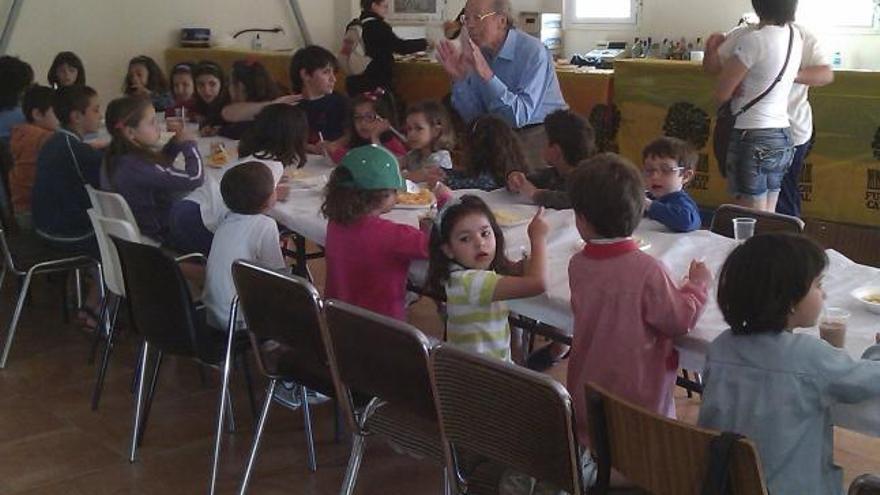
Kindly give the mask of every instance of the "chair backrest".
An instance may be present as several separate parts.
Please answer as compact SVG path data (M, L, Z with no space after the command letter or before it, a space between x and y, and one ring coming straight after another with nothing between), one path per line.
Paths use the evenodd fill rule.
M10 188L8 180L8 174L14 165L14 161L8 145L4 140L0 139L0 228L12 230L16 227L16 223L10 196Z
M125 293L124 281L117 251L110 236L114 236L118 238L133 242L139 242L139 237L133 225L124 221L102 217L92 208L87 211L95 233L100 253L105 284L108 290L117 296L124 297Z
M325 302L326 323L325 344L330 351L330 365L336 369L334 375L339 381L340 394L344 391L355 391L365 396L376 397L399 408L418 415L427 420L436 421L436 411L429 373L429 355L432 345L423 333L411 325L340 301L332 300Z
M723 204L717 208L712 219L710 230L715 233L730 238L734 238L733 219L743 217L756 219L755 230L755 235L780 232L802 233L805 226L804 222L799 218L782 214L762 211L731 204Z
M136 220L127 202L123 196L117 193L102 191L96 189L90 185L86 184L85 187L91 201L92 207L99 216L128 222L134 226L139 237L141 236Z
M232 275L248 331L250 335L261 371L270 378L294 380L310 389L336 396L322 336L323 314L323 303L316 288L309 281L294 275L285 275L250 262L239 260L232 265ZM269 366L260 350L259 341L275 340L283 346L284 352L277 367Z
M863 474L856 478L851 484L846 495L880 495L880 476L873 474Z
M589 432L591 449L598 454L600 478L612 468L619 472L629 481L655 495L700 495L705 478L710 457L710 443L720 432L704 429L658 415L615 396L592 383L586 386ZM753 442L741 438L732 445L728 475L733 492L740 495L767 495L757 450Z
M198 324L203 316L196 311L186 282L175 260L164 253L160 248L120 238L110 234L117 251L123 275L125 290L134 328L152 345L169 354L190 357L200 357L200 345L204 325Z
M433 350L431 357L431 373L442 433L447 443L448 462L452 464L461 455L476 455L528 475L572 494L584 494L578 447L575 440L571 397L563 386L548 376L492 358L468 352L444 343Z

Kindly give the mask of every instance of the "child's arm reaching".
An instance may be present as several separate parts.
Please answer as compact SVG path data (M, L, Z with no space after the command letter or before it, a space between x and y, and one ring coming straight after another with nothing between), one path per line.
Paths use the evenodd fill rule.
M519 277L511 276L505 276L498 281L493 294L493 301L497 301L535 296L543 293L547 290L546 273L546 237L550 228L543 217L544 210L542 206L529 224L528 231L531 247L531 257L527 260L524 275Z
M648 326L661 333L670 337L686 334L696 323L708 296L708 288L712 280L712 274L703 262L694 260L691 264L688 276L684 284L679 289L660 266L647 275L646 285L644 291L642 313Z

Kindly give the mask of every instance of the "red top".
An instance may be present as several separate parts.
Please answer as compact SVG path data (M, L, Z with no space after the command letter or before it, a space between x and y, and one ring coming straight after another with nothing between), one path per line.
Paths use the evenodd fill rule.
M327 271L325 295L385 315L401 320L406 320L405 304L406 282L411 260L427 259L429 235L414 227L397 223L375 216L366 216L351 225L343 225L329 221L325 245Z

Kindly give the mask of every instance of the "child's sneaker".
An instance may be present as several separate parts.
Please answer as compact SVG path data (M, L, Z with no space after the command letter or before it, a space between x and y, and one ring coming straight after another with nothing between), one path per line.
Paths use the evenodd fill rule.
M302 404L298 391L298 386L293 382L281 382L275 389L273 396L274 401L282 405L291 409L298 409Z

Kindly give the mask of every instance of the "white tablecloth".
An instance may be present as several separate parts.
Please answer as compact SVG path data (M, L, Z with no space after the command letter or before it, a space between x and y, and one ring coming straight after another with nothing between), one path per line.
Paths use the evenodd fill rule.
M542 296L508 302L512 311L570 332L572 328L572 316L569 303L568 264L570 257L583 246L574 224L574 213L570 210L546 210L545 217L550 225L548 252L549 291ZM826 305L845 308L852 313L847 333L846 350L852 357L859 358L864 350L874 342L874 334L880 330L880 317L868 312L848 294L855 288L870 284L880 285L880 270L854 263L836 251L828 250L830 265L823 283L827 296ZM704 230L683 234L672 233L655 221L643 220L634 235L651 245L645 250L664 264L674 279L683 278L692 259L703 259L716 276L728 254L736 245L735 241ZM323 186L332 168L324 157L310 156L288 198L278 203L269 214L286 227L319 244L325 241L327 222L320 214ZM714 299L715 286L695 329L676 340L681 366L686 369L700 370L704 367L707 345L727 327ZM859 405L838 407L835 412L835 424L880 437L880 398ZM524 204L515 196L502 189L490 193L468 190L455 193L481 196L493 208L524 218L530 217L537 210L535 206ZM525 223L504 230L508 257L515 260L520 258L529 246ZM396 209L384 216L396 222L417 226L419 216L425 212L420 209ZM411 277L414 281L423 280L426 269L425 261L412 264ZM817 328L796 330L818 336Z

